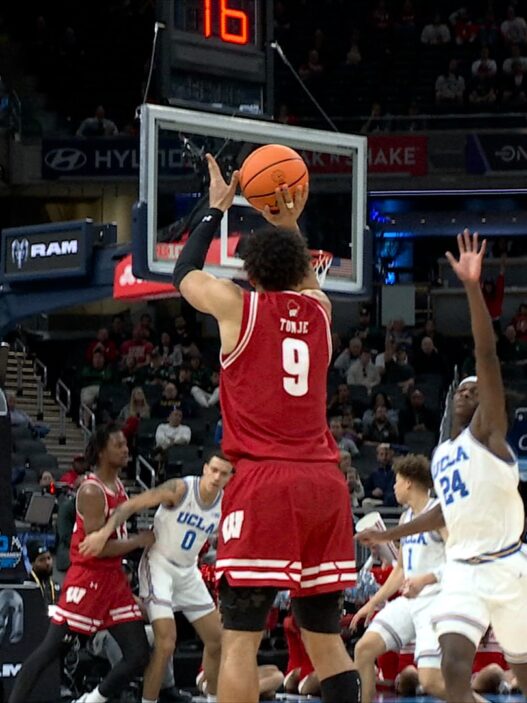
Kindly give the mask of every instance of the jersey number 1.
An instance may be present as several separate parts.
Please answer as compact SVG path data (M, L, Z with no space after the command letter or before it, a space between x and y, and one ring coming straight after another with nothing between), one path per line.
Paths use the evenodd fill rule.
M308 391L308 380L310 361L308 344L302 340L291 338L285 338L282 343L282 364L284 372L288 375L283 377L283 389L290 395L298 397L306 395Z

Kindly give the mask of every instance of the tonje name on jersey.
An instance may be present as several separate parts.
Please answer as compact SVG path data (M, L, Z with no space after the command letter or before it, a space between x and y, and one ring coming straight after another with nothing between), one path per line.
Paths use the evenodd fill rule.
M309 330L309 322L301 320L291 320L280 317L280 331L295 334L308 334Z

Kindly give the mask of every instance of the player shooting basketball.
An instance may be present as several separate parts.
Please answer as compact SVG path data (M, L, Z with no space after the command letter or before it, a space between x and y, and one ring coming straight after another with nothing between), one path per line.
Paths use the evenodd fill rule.
M470 685L472 663L480 640L491 625L523 692L527 692L527 645L525 637L524 608L527 601L527 550L520 540L524 527L524 509L518 490L519 473L517 460L506 440L507 426L504 391L491 319L481 291L480 280L485 244L479 247L477 237L466 230L458 236L459 261L448 251L447 258L464 286L469 305L475 348L477 377L464 378L454 396L452 435L450 439L438 445L432 459L432 474L440 505L410 522L381 533L361 533L359 539L369 544L396 539L425 530L437 529L446 524L449 536L446 545L446 564L432 622L439 637L442 653L442 669L449 703L470 702L475 700Z
M341 589L355 583L355 566L351 516L346 483L338 468L338 449L328 429L326 419L326 373L331 358L330 301L320 288L310 264L310 255L296 225L307 199L307 187L296 189L293 198L287 189L277 189L277 215L267 207L263 213L270 225L249 237L244 266L255 292L248 292L229 280L220 280L202 271L208 249L225 211L231 206L238 182L237 171L227 185L213 157L207 154L210 177L209 209L186 243L174 269L174 282L183 297L195 308L218 319L221 341L221 399L224 433L223 450L235 466L235 474L225 491L218 547L217 574L224 628L218 694L219 703L255 703L258 699L257 653L268 613L278 589L291 589L293 612L318 675L325 703L356 703L360 695L360 681L339 635L339 598Z

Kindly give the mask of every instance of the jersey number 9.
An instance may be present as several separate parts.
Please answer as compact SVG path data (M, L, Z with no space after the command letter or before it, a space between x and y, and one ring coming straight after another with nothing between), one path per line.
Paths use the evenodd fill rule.
M310 361L308 344L302 340L291 338L285 338L282 343L282 364L284 372L288 375L283 377L283 388L289 395L297 397L306 395L308 391L308 380Z

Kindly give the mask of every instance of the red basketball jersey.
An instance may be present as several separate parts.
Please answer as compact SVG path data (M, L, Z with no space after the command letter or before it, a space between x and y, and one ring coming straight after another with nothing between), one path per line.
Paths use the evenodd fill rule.
M326 417L327 370L331 357L331 335L329 318L320 303L311 297L294 292L280 292L244 292L242 325L238 342L233 352L221 356L222 369L220 391L223 425L223 451L235 462L242 458L259 461L266 459L309 462L338 461L338 448L329 430Z
M79 551L79 546L86 536L83 517L79 511L77 502L76 519L70 545L70 556L71 564L81 566L90 569L102 569L115 568L121 570L122 556L107 558L93 557L85 557ZM87 484L95 485L101 489L105 500L105 519L107 520L117 507L129 499L120 480L116 479L116 490L113 491L92 472L83 482L79 491ZM125 539L127 535L126 522L111 535L111 539Z

